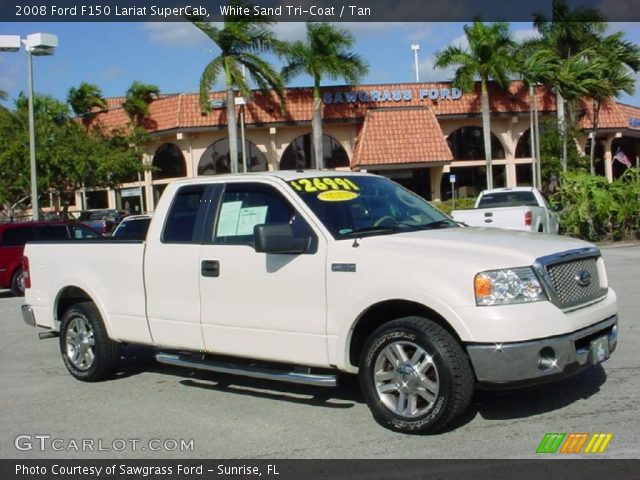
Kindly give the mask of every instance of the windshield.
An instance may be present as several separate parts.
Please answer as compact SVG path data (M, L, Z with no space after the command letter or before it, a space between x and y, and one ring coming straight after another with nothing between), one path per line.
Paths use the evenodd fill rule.
M421 198L385 177L348 175L350 176L323 176L294 180L287 182L324 224L336 239L395 233L411 231L454 227L458 226L455 222Z

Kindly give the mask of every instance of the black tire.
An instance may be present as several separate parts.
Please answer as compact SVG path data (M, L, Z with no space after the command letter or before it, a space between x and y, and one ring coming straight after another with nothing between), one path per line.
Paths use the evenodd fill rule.
M436 433L467 409L473 394L475 380L469 361L462 348L450 333L434 322L420 317L405 317L383 325L371 334L364 347L359 366L359 380L364 397L376 421L384 427L394 431L413 434Z
M14 273L12 277L11 286L11 292L16 296L23 297L25 293L22 275L23 272L21 268L18 268Z
M107 378L113 373L120 357L120 344L109 338L99 312L94 304L90 302L83 302L70 307L63 315L60 333L60 348L64 364L69 372L77 379L88 382L97 381Z

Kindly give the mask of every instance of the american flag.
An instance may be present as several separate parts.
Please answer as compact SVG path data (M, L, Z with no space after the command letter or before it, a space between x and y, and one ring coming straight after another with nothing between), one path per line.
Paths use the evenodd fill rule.
M616 160L623 164L628 168L629 168L633 165L629 159L625 154L619 147L612 160Z

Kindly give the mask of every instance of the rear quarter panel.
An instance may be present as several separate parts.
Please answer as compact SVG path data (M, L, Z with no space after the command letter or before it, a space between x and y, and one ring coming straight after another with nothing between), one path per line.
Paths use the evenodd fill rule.
M28 243L25 249L25 255L29 258L31 286L25 293L25 301L33 307L37 324L57 331L60 327L57 306L62 292L68 287L76 287L82 289L96 304L101 314L110 337L116 340L143 343L152 343L145 314L145 294L142 268L145 246L144 242L88 241L75 241L73 242L39 243Z

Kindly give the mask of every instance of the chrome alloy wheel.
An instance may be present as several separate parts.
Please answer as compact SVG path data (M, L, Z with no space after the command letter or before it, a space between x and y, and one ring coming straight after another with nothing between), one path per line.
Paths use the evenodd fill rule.
M66 334L66 356L73 366L79 370L88 370L93 365L95 358L95 342L93 330L88 320L82 317L75 317L69 323Z
M431 356L422 348L411 342L401 341L388 344L377 356L374 368L374 377L375 387L379 398L386 407L397 415L407 418L415 418L421 416L431 409L438 394L439 386L438 372Z

